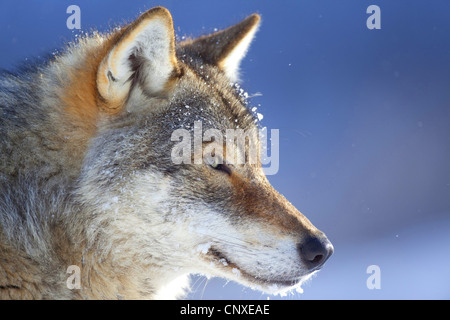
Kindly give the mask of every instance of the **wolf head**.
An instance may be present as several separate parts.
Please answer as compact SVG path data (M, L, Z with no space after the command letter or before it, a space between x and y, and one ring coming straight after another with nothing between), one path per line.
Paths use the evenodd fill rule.
M230 129L241 129L254 133L257 128L256 121L245 100L234 85L239 77L238 68L259 25L260 17L255 14L227 29L208 35L176 43L171 15L166 9L158 7L145 12L136 21L112 34L105 43L95 76L96 104L100 111L96 117L96 131L90 140L76 192L80 201L90 212L90 225L86 231L89 247L94 247L115 261L116 265L131 269L139 265L141 272L151 278L155 288L161 288L181 274L196 273L222 277L271 293L293 288L321 267L334 250L324 234L313 226L302 214L271 186L263 172L260 162L235 164L225 160L227 151L221 139L207 139L201 142L201 150L214 150L213 155L222 154L212 162L208 161L174 163L173 150L180 141L173 137L174 131L181 128L192 134L196 123L201 123L202 134L211 129L223 134Z

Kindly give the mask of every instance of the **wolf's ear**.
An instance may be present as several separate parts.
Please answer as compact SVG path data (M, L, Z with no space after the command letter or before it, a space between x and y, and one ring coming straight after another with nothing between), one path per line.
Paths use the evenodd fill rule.
M252 14L241 22L228 28L209 35L203 36L196 39L185 41L182 45L188 50L195 54L197 54L207 63L215 65L222 69L231 81L237 81L239 77L239 64L246 54L250 44L259 26L261 18L258 14Z
M165 92L179 75L180 71L175 54L175 40L172 17L167 9L160 7L156 7L145 12L136 20L126 27L125 31L111 47L99 66L97 74L97 85L100 96L108 109L120 109L128 97L133 81L140 81L146 93L153 95L160 95Z

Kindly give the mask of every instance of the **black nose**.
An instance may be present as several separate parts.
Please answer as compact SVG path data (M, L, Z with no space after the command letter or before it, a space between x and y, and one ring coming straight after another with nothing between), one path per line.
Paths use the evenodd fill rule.
M299 245L299 250L300 256L302 260L310 270L318 268L323 265L328 258L332 255L334 249L330 241L325 237L309 237Z

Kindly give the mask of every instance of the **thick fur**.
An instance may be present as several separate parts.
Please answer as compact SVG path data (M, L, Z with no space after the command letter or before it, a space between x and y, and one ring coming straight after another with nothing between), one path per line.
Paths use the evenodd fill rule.
M154 8L145 13L134 22L108 34L93 34L68 47L64 53L18 74L2 73L0 85L0 299L162 299L181 297L188 287L188 275L194 273L224 277L254 288L273 293L295 287L311 274L298 254L298 244L312 236L325 237L301 213L271 187L259 164L234 166L231 173L218 172L206 164L174 164L170 156L175 142L171 141L171 133L178 128L192 130L194 121L203 121L203 130L214 128L223 131L229 128L256 129L255 119L233 83L238 77L238 62L243 56L259 24L259 16L253 15L235 26L211 35L175 44L171 15L165 8ZM77 265L81 271L81 289L69 289L67 267Z

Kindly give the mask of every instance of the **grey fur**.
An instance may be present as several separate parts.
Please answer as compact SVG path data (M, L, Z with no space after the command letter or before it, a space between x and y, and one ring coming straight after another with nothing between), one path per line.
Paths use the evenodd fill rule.
M267 287L274 281L295 285L307 273L291 259L276 246L261 255L258 248L267 248L279 238L284 241L299 241L313 234L323 234L272 188L260 171L250 166L237 167L233 169L243 180L236 185L250 188L242 190L228 182L228 177L204 165L174 165L170 156L175 142L170 140L173 130L180 128L192 130L194 121L202 121L203 129L256 128L255 119L247 107L248 103L214 61L205 61L202 53L211 49L212 42L192 44L192 40L177 44L176 55L180 72L176 74L176 85L163 95L146 91L146 63L137 50L130 60L132 86L122 111L114 116L101 112L95 123L95 133L90 135L68 120L63 94L71 85L66 74L81 67L91 52L99 51L105 39L115 39L113 35L93 35L68 48L66 52L29 71L17 74L4 74L0 80L0 251L0 298L37 298L58 299L81 298L158 298L163 287L188 273L204 272L227 277L231 269L217 262L227 258L231 266L228 249L243 250L235 261L255 259L255 270L242 270L243 284ZM247 247L219 232L222 225L243 234L250 228L267 233L267 239L246 241ZM66 268L74 263L82 269L82 289L70 290L66 285ZM271 261L279 256L286 269L271 266ZM202 248L205 242L209 246L199 253L196 247ZM218 232L211 235L205 225ZM252 18L244 23L246 31ZM218 266L210 270L212 264Z

